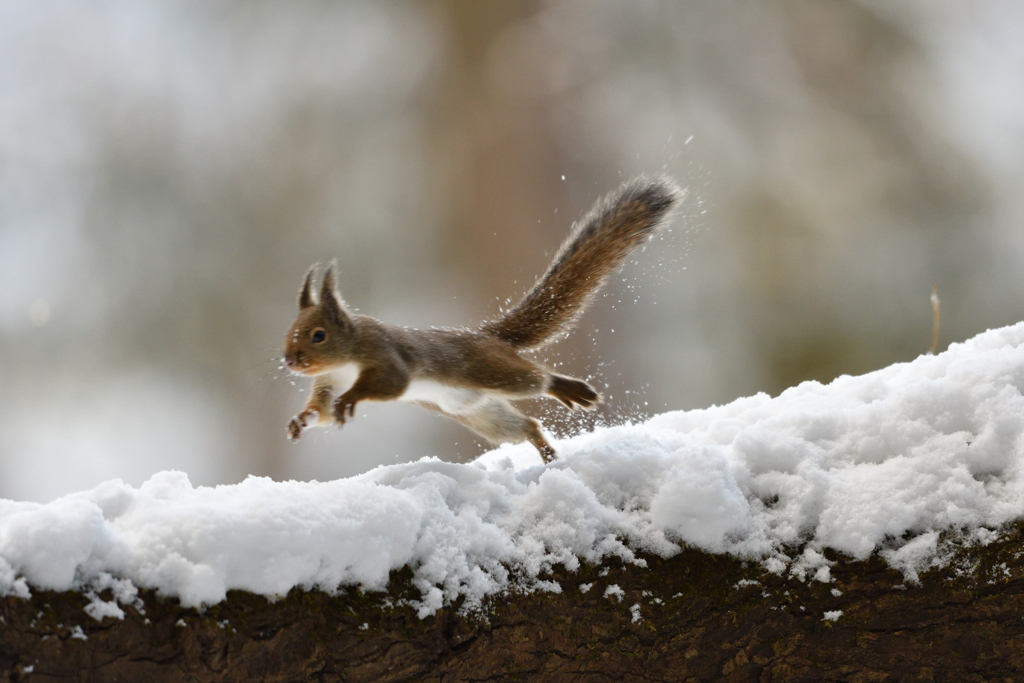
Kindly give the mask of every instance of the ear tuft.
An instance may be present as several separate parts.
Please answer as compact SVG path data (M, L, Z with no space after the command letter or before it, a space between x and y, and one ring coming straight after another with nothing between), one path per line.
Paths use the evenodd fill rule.
M319 266L319 263L312 266L307 273L300 291L298 302L298 306L300 311L316 305L316 301L313 292L312 282L315 272Z
M332 260L324 274L320 294L321 309L329 319L339 325L345 325L349 322L349 318L343 302L341 298L336 291L334 273L337 266L336 260Z

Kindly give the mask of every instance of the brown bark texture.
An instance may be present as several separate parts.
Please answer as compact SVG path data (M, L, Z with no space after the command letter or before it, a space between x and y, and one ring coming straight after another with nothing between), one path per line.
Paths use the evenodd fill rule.
M857 562L832 555L831 583L770 574L757 564L689 549L670 559L647 557L647 568L613 563L550 575L562 592L513 593L490 600L480 612L468 613L455 604L422 621L405 601L416 596L409 568L393 574L388 593L294 591L276 601L243 592L231 592L225 601L201 611L181 607L176 601L142 590L143 609L125 606L125 618L96 621L82 610L88 601L82 594L33 591L32 599L0 598L0 672L10 681L220 681L762 681L1024 681L1024 527L1014 526L988 545L958 546L944 567L923 573L919 585L909 585L879 557ZM825 620L824 613L842 610L837 620Z

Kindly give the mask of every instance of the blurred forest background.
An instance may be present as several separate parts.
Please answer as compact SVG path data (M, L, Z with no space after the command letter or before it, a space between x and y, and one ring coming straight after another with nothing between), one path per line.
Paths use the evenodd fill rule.
M338 257L341 291L352 306L390 322L415 326L474 324L517 296L540 274L570 226L597 198L638 173L668 173L691 190L668 232L631 261L573 335L544 357L594 381L610 397L602 413L573 421L555 408L545 420L556 434L675 409L690 409L913 359L931 344L931 284L943 299L941 347L1024 317L1024 4L981 0L706 2L587 0L252 2L9 0L0 11L0 497L43 501L117 477L137 485L159 469L183 469L197 486L237 482L247 475L326 480L428 455L464 462L485 449L470 432L420 409L396 404L362 406L346 429L310 431L297 446L285 441L285 424L303 403L305 384L285 377L277 360L302 276L311 263Z

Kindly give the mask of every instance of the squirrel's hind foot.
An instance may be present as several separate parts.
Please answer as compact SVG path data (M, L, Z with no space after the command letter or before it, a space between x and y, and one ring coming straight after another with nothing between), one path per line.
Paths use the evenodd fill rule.
M557 454L554 448L548 442L541 430L539 422L531 418L527 418L528 422L528 431L527 440L536 447L544 463L551 463L557 458Z
M578 407L588 410L595 408L597 404L601 402L602 398L587 382L573 378L552 374L547 393L561 402L573 411Z

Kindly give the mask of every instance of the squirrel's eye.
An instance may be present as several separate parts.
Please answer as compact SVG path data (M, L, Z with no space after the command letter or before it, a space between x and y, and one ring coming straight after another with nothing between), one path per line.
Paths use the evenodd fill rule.
M324 341L326 337L326 332L322 329L318 328L312 332L311 338L314 343L319 343Z

